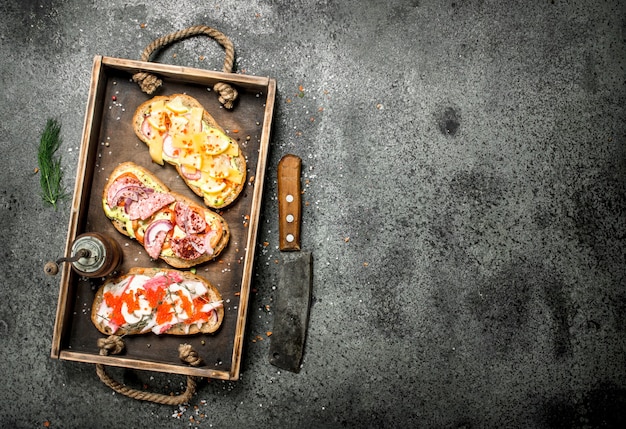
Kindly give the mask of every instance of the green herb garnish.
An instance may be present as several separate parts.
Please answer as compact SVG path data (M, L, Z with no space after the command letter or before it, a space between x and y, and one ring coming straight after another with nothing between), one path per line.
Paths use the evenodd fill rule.
M40 174L41 194L44 203L51 205L56 209L56 204L58 200L68 197L62 185L62 176L61 157L54 157L55 153L59 148L61 144L60 132L61 128L59 123L53 119L48 119L40 140L38 152L38 161Z

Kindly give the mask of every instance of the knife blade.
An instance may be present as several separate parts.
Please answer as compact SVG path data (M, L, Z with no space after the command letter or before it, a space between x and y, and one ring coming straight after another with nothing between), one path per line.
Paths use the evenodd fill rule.
M301 251L300 244L301 220L301 159L295 155L287 154L279 162L278 173L279 250L284 253L273 306L274 322L269 351L269 362L273 365L292 372L298 373L300 369L308 325L312 283L312 255L310 251Z

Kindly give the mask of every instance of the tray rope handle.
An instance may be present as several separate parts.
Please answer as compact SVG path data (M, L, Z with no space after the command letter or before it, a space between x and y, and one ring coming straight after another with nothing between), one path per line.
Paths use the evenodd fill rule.
M187 383L186 390L182 393L174 396L163 394L147 392L131 388L120 383L109 376L105 371L105 365L101 364L96 364L96 372L101 381L113 390L118 393L134 399L152 402L165 405L181 405L185 403L189 403L196 391L196 378L192 376L187 376ZM112 335L106 338L100 338L97 343L100 350L100 355L105 356L111 354L116 355L122 352L124 348L124 343L120 336ZM181 344L179 347L179 356L181 360L193 366L199 366L202 362L202 360L190 344Z
M232 73L234 58L234 46L230 39L220 31L211 27L202 25L198 25L174 32L156 39L145 48L141 56L141 60L147 62L155 51L177 41L200 35L205 35L217 41L225 50L225 55L223 71L227 73ZM143 91L149 95L153 93L162 85L162 80L152 74L145 72L139 72L133 75L133 81L137 82ZM219 94L219 100L226 108L231 109L238 95L237 91L229 84L223 82L219 82L214 85L213 90Z

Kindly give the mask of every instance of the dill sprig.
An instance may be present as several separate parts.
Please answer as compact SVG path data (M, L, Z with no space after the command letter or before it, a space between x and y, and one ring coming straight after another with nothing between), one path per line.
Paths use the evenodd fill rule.
M38 161L40 174L41 194L44 203L51 205L56 209L56 202L68 196L62 185L62 176L61 157L54 157L55 153L59 148L62 141L60 135L61 126L55 119L48 119L40 140L38 152Z

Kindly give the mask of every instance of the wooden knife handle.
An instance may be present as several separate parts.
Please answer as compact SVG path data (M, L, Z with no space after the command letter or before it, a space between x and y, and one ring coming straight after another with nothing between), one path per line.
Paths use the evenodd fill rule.
M301 201L301 159L295 155L287 154L280 161L278 165L278 197L279 219L279 249L282 251L291 251L300 250Z

